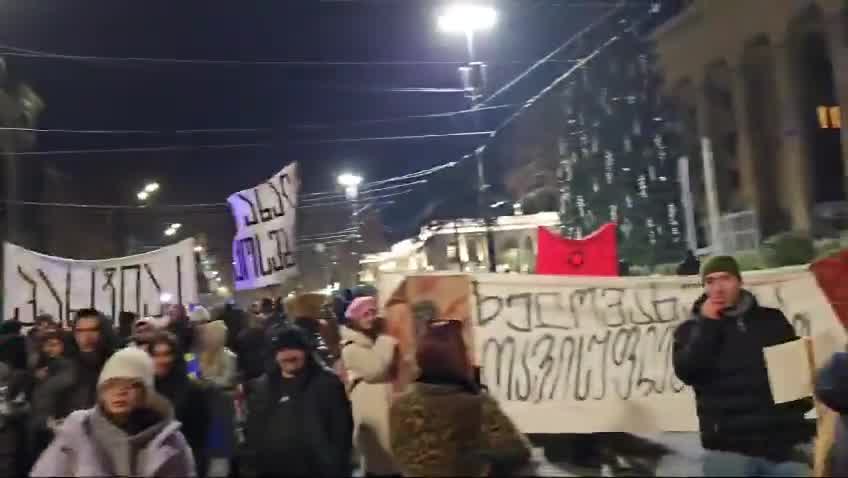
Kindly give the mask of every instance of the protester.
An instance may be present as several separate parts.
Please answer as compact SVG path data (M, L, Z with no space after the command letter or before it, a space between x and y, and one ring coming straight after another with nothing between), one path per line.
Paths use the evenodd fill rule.
M26 338L20 334L20 323L13 321L0 322L0 476L20 476L25 475L31 462L26 445L26 421L29 407L24 395L27 384L26 370L27 354Z
M684 382L692 386L695 392L703 447L708 450L704 462L704 473L708 476L805 476L811 471L802 452L816 431L803 417L813 407L810 399L781 404L774 403L762 348L796 340L797 336L784 315L778 310L760 306L753 295L743 288L739 266L733 257L719 256L706 261L701 272L705 293L693 306L692 317L678 327L674 338L673 363L676 374Z
M174 409L175 417L182 425L182 431L193 453L199 477L205 477L207 457L207 441L211 416L209 405L208 392L202 384L189 378L184 359L178 340L173 334L165 331L159 331L149 340L149 352L153 360L156 392L169 400Z
M395 458L405 476L449 477L454 476L494 476L513 473L528 464L531 456L528 442L501 410L495 400L479 390L473 379L473 374L462 335L462 324L455 321L429 323L425 335L418 339L416 354L420 376L410 389L393 402L390 413L391 439Z
M38 358L41 354L41 348L40 343L42 336L47 332L61 329L59 323L49 314L39 314L34 321L34 325L27 334L27 343L28 363L30 367L34 367Z
M141 348L148 352L149 343L151 339L156 333L156 332L165 328L167 320L153 317L144 317L136 320L132 327L132 333L126 346Z
M353 300L346 313L347 325L341 328L342 344L342 359L347 375L347 389L352 404L354 423L354 433L353 437L357 450L362 455L362 466L367 476L391 476L398 475L398 469L392 456L389 423L389 410L392 387L392 369L396 352L397 340L382 332L382 323L377 317L377 303L374 297L361 297Z
M227 347L233 350L235 350L237 346L237 340L240 333L247 326L247 314L242 310L237 307L234 303L228 302L225 306L219 317L225 324L228 330Z
M242 377L244 381L249 381L257 378L266 372L268 344L266 339L265 320L263 316L259 315L249 315L248 320L247 327L241 332L237 340L237 347L235 351L237 356L239 370L242 372Z
M72 362L64 356L67 342L64 332L58 331L45 333L41 338L41 353L34 372L34 383L30 401L31 405L31 411L29 423L29 431L30 451L36 456L44 450L52 439L54 430L70 411L65 402L65 398L74 384L75 378L74 368Z
M192 453L180 430L180 423L174 420L172 406L155 392L153 363L149 356L140 349L128 348L115 353L105 364L98 380L98 404L93 408L72 413L65 421L56 438L38 460L31 473L33 477L72 476L77 477L102 476L182 477L196 476Z
M77 314L72 331L74 339L68 355L74 365L74 383L67 398L68 411L81 410L93 407L97 400L97 380L104 364L114 351L116 338L113 332L113 328L107 319L94 309L81 309Z
M205 323L198 329L199 343L199 361L202 378L221 390L232 391L236 384L238 371L236 355L226 347L227 335L227 327L221 320Z
M322 319L323 307L327 300L327 295L316 293L297 295L286 300L284 304L284 316L306 332L313 342L315 350L325 364L330 365L336 361L336 357L332 354L331 349L322 332L328 324Z
M173 304L168 307L167 312L168 322L167 329L179 339L180 343L181 349L187 352L191 350L193 345L193 331L190 320L185 307L181 304Z
M816 445L816 451L817 473L813 476L848 476L848 424L845 420L848 415L848 353L842 352L833 355L829 362L820 370L815 385L815 394L819 401L837 415L833 416L834 420L827 420L820 416L820 435ZM828 442L829 446L821 446L824 442Z
M342 383L334 373L320 364L304 332L293 326L278 330L271 343L275 364L274 368L248 386L248 414L246 430L246 449L248 453L244 458L242 471L263 476L350 476L350 462L352 442L352 423L351 408Z

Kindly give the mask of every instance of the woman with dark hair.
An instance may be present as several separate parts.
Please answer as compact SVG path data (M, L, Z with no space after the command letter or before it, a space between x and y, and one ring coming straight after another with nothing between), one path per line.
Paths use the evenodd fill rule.
M462 337L462 324L457 321L439 321L428 324L424 335L418 339L416 355L420 376L410 389L393 402L390 412L391 441L395 459L405 476L445 477L450 476L488 476L506 474L517 470L530 462L530 447L526 439L499 407L495 400L481 391L475 382L473 367L469 362L466 347Z
M206 444L208 429L211 418L208 393L201 383L189 378L183 352L177 337L165 331L158 331L148 340L148 351L153 359L154 367L156 392L168 399L174 408L176 419L182 423L182 431L194 455L199 478L206 476L206 465L207 461Z

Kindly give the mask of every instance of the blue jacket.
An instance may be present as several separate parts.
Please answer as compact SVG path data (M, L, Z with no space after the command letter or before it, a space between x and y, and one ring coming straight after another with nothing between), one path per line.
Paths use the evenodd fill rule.
M835 354L828 363L820 371L816 383L815 392L819 400L829 408L840 414L836 424L835 439L829 458L830 476L848 476L848 353L842 352Z

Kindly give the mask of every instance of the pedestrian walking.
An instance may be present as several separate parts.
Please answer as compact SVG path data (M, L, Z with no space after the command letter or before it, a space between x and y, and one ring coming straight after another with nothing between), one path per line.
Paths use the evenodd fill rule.
M77 411L69 415L58 432L56 438L37 461L30 475L34 477L66 476L71 477L106 476L170 477L196 477L193 455L180 430L181 424L174 420L172 406L154 390L154 363L144 351L134 348L125 348L114 354L105 364L98 380L98 394L96 406L90 409Z
M182 423L182 431L193 453L198 476L202 478L206 476L207 452L207 442L211 417L209 394L205 387L198 381L190 379L179 341L172 333L160 331L150 338L148 350L153 360L156 392L167 399L173 407L176 420Z
M797 336L785 316L778 310L760 306L753 294L744 289L738 264L733 257L719 256L705 262L701 272L705 294L694 303L691 318L679 326L674 336L673 363L677 377L695 390L702 443L707 452L703 464L705 476L807 476L810 470L805 453L815 432L815 424L805 420L804 415L814 406L809 399L780 404L774 403L762 348L796 340Z
M462 324L456 321L441 321L428 324L424 335L418 339L416 354L420 375L415 383L391 404L390 418L392 450L404 476L450 477L457 476L477 477L486 476L500 476L518 471L529 463L531 456L529 443L510 420L500 409L496 401L481 390L474 381L472 368L468 361L466 348L462 336Z
M353 300L346 313L347 323L341 328L342 350L342 360L347 376L347 387L352 406L354 422L354 444L362 459L362 466L367 476L393 476L400 474L392 456L389 423L389 411L392 388L392 374L398 341L383 331L382 321L377 318L377 300L372 297L361 297Z
M28 436L30 444L30 452L37 457L48 445L52 439L55 430L70 411L65 400L75 381L74 364L64 355L68 340L63 331L57 330L44 334L41 338L41 355L38 360L33 375L33 387L30 400L31 408Z
M104 316L94 309L83 309L78 311L72 327L73 341L68 355L74 366L74 385L69 391L67 406L69 411L89 409L95 405L97 400L97 381L104 364L114 351L116 346L116 339L112 325Z
M273 369L249 385L248 390L245 457L242 463L242 473L263 476L351 476L350 463L352 443L352 423L351 408L342 383L335 373L323 366L316 357L309 338L298 328L291 326L277 331L271 345L274 361Z
M198 329L200 374L202 379L209 387L209 395L211 418L208 440L209 475L215 477L228 475L235 444L235 419L234 396L238 375L236 355L226 347L227 337L227 327L221 319L201 325Z

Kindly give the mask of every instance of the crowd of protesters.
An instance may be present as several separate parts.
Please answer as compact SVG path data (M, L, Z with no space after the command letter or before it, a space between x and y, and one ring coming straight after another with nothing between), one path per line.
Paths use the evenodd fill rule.
M264 299L243 312L232 304L213 314L201 306L170 305L161 317L140 317L124 312L114 321L93 309L77 310L70 324L62 324L45 314L30 325L9 321L0 324L0 476L349 476L361 472L368 476L479 476L494 470L518 470L530 460L530 445L475 381L459 328L448 322L432 322L417 346L421 371L418 386L398 396L392 387L397 341L385 332L374 297L364 292L351 291L330 301L321 294L305 294L285 301Z

